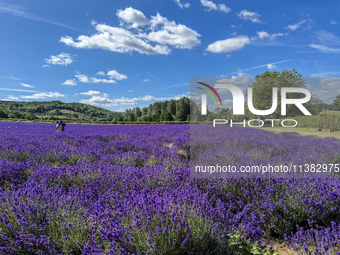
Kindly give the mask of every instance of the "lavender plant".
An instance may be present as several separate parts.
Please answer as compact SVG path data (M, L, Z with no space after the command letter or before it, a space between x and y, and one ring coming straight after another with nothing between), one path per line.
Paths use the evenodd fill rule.
M229 129L219 136L210 133L209 144L202 135L202 143L191 144L190 139L194 135L188 126L175 125L163 126L95 126L69 125L67 132L55 133L53 125L41 124L16 123L16 129L8 129L9 123L0 123L0 254L273 254L268 240L284 239L291 248L306 254L337 254L340 240L340 181L335 178L240 178L193 178L189 167L199 157L213 163L212 157L203 157L208 151L220 151L216 158L236 165L257 164L261 162L299 163L315 161L333 163L339 163L339 140L330 138L302 137L295 134L276 134L254 129L237 128Z

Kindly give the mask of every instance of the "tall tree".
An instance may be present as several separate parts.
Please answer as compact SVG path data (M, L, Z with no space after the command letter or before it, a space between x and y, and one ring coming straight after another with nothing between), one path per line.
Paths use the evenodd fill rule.
M254 108L258 110L267 110L271 108L273 103L273 87L277 87L277 93L278 103L275 112L270 115L266 115L266 118L273 118L277 119L281 117L281 87L291 87L306 88L305 82L301 74L299 74L295 68L291 70L284 70L281 72L274 71L272 72L267 71L259 75L255 75L255 82L251 85L253 93L252 98ZM287 116L293 116L302 115L302 112L294 105L287 105ZM286 97L291 99L295 98L304 98L305 95L298 93L288 93ZM247 103L246 106L246 116L253 118L259 117L250 112Z

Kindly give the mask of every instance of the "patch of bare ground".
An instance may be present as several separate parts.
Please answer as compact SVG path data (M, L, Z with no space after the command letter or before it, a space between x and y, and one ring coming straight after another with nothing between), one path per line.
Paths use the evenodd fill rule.
M301 253L300 251L300 253L296 251L292 248L287 247L287 245L285 241L277 241L271 240L271 244L265 249L269 250L271 246L272 247L274 252L276 252L280 255L297 255Z

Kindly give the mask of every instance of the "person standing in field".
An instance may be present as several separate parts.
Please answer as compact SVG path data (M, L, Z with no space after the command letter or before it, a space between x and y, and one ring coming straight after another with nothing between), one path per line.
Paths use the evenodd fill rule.
M60 123L62 126L62 132L64 132L66 124L62 121L60 121Z
M59 134L59 132L63 132L64 130L64 128L61 121L57 121L56 124L56 130ZM65 125L64 122L63 124Z

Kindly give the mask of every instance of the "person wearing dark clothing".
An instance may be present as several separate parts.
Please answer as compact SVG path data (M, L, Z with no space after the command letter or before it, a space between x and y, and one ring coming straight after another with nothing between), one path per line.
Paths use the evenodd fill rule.
M56 124L56 131L59 132L64 132L66 124L65 123L61 121L57 121Z

